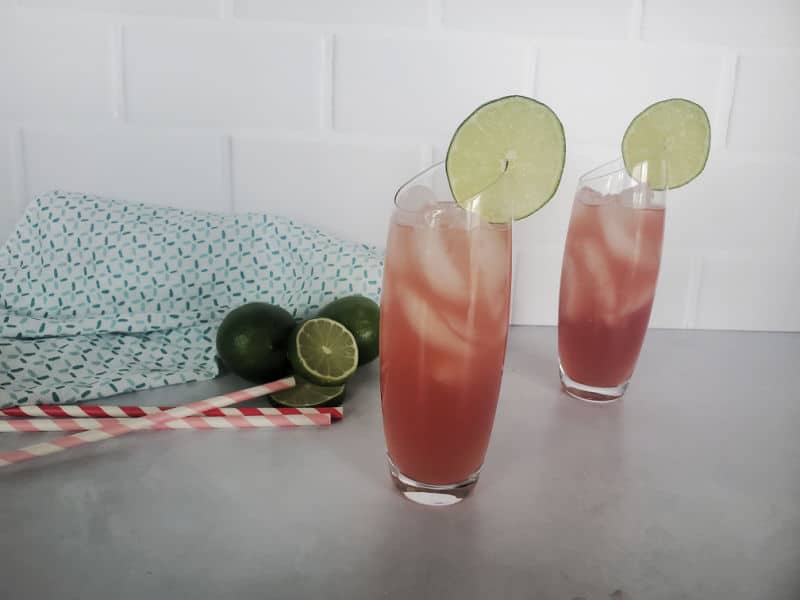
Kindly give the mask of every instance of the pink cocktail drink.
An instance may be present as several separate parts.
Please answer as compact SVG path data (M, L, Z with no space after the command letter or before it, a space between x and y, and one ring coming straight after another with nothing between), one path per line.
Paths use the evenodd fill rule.
M619 193L602 194L588 186L579 189L574 202L563 258L559 306L558 339L562 381L568 392L587 400L610 400L624 393L640 353L652 308L660 262L665 212L657 194L642 185Z
M487 450L499 392L508 330L510 294L511 224L492 224L450 202L432 202L417 210L396 208L391 220L386 251L381 308L380 344L382 413L387 447L395 480L435 488L474 483Z

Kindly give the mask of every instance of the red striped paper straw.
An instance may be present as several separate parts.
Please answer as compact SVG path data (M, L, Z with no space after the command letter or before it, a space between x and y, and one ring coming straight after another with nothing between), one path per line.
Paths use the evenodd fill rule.
M94 418L115 417L119 418L130 417L140 417L169 410L175 406L161 406L157 407L147 406L87 405L31 405L0 409L0 415L8 417L90 417ZM245 407L237 408L233 407L210 409L201 413L205 416L217 417L230 416L253 416L330 414L332 420L338 420L343 418L343 406L335 407L308 408L268 407Z
M226 429L254 429L265 428L331 425L332 418L330 414L317 413L309 414L243 416L222 416L212 417L204 416L188 417L155 424L149 429L156 430L203 430ZM127 426L135 419L108 417L95 419L88 417L75 418L65 417L66 418L8 419L0 419L0 432L40 432L97 430L105 428L112 424Z
M86 431L62 437L52 441L29 446L10 452L0 453L0 468L39 457L60 452L72 447L98 442L130 433L134 431L152 428L154 425L195 415L214 408L220 408L293 387L295 383L293 376L270 383L260 385L180 406L155 414L147 415L133 419L127 425L111 424L100 429ZM293 426L288 416L280 415L286 420L287 426Z

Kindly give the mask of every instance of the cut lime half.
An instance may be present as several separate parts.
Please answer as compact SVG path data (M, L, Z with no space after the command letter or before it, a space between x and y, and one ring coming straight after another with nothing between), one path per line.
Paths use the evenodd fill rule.
M317 407L332 404L341 404L345 393L345 385L327 386L322 386L311 383L296 376L296 386L292 388L284 390L271 394L270 397L274 402L280 405L292 408L309 407Z
M563 126L554 112L546 105L525 96L507 96L489 102L479 107L462 122L451 140L446 159L446 171L452 193L456 201L465 209L474 210L490 221L497 222L513 219L518 220L529 216L547 203L557 191L565 163L566 147Z
M710 124L706 111L698 104L689 100L676 98L660 101L646 108L633 119L625 132L622 142L622 153L626 168L630 173L646 160L649 164L648 180L653 189L673 189L689 183L703 171L709 155L710 143Z
M288 356L295 373L317 385L338 385L344 383L355 371L358 366L359 355L356 341L352 333L339 323L329 318L315 318L303 322L290 337Z

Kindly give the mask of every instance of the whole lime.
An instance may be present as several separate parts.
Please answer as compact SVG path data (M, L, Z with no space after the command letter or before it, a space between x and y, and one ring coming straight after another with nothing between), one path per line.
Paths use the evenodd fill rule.
M271 380L284 375L288 371L287 350L288 338L295 325L294 319L289 312L278 306L261 302L253 302L241 306L233 310L224 318L217 331L216 343L218 354L224 364L236 374L249 380L260 382Z
M328 318L338 322L346 327L354 336L358 347L359 355L359 366L368 363L375 359L379 353L379 306L372 300L366 297L358 295L351 295L332 301L319 311L318 316Z

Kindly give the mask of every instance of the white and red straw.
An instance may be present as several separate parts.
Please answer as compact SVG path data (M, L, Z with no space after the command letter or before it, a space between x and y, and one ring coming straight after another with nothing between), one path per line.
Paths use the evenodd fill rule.
M137 418L126 419L124 423L118 422L105 425L99 429L93 429L62 437L52 441L32 445L10 452L0 453L0 467L30 460L38 457L61 452L69 448L102 441L136 431L154 428L159 425L204 413L211 410L225 407L241 402L293 387L295 383L293 376L273 382L236 391L151 414L146 414ZM283 426L297 427L300 421L314 421L307 415L275 415L274 419L285 419Z
M31 417L39 419L45 417L63 418L74 417L107 418L105 417L123 418L140 417L151 414L155 414L175 408L174 406L132 406L98 405L31 405L0 409L0 416L11 417ZM310 408L268 407L238 407L216 408L204 411L201 415L209 417L250 416L297 415L329 414L331 419L335 421L343 418L343 409L340 405L335 407Z
M226 429L249 429L308 426L330 425L332 420L331 414L327 413L245 416L202 416L188 417L155 424L149 430L203 430ZM111 425L129 426L135 419L110 417L100 418L83 417L74 418L67 418L0 419L0 432L39 432L101 430Z

